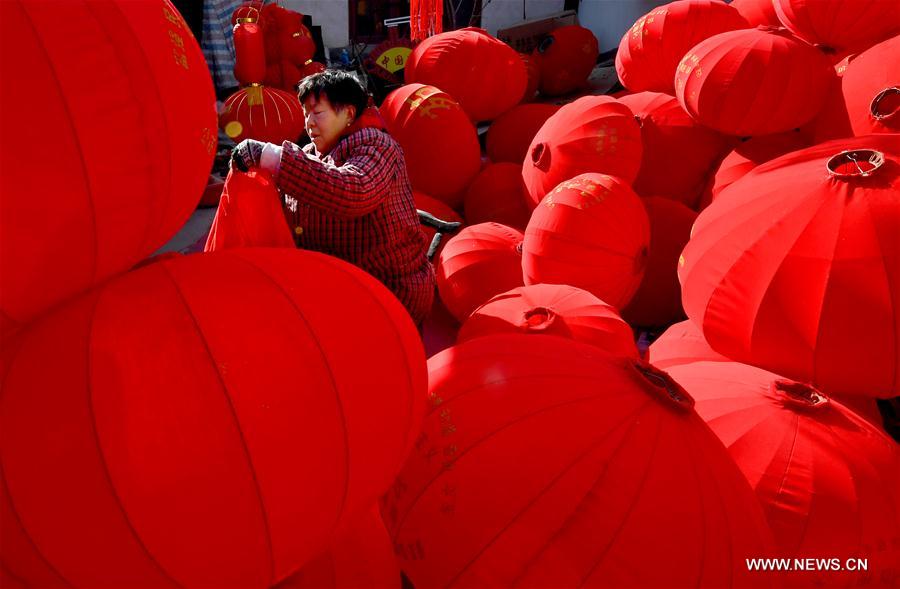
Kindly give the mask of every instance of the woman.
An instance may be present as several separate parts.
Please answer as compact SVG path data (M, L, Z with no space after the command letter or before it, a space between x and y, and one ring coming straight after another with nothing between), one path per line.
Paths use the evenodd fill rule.
M254 165L269 170L282 194L282 205L297 246L330 254L357 265L383 282L407 308L417 325L421 324L430 309L434 293L434 272L426 256L427 247L417 214L401 148L385 131L382 119L374 107L367 108L368 95L355 77L343 71L328 70L308 77L297 87L306 120L306 130L313 143L301 148L287 141L281 146L250 140L242 141L232 153L232 165L243 172Z

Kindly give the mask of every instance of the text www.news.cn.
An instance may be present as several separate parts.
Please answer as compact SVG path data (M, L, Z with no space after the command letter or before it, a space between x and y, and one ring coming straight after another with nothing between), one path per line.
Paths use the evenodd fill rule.
M755 571L868 571L868 559L852 558L843 559L837 558L749 558L745 559L748 570Z

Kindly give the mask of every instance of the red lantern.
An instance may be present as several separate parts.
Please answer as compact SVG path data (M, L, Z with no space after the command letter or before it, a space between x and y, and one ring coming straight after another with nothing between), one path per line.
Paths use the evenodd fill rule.
M495 295L522 285L521 254L522 232L496 223L484 223L467 227L450 240L440 255L436 270L437 285L441 300L458 321L464 321L472 311Z
M469 187L464 200L464 213L468 223L475 224L493 221L524 231L530 217L530 209L521 172L521 165L510 163L497 163L489 165L480 172Z
M588 291L618 309L622 309L638 289L645 270L650 240L650 230L647 214L640 199L625 182L617 178L600 174L583 174L559 185L547 196L533 213L525 233L522 261L525 284L568 284Z
M678 260L682 250L689 240L691 228L698 214L679 202L659 197L641 198L648 216L650 229L650 243L644 275L636 292L622 312L622 316L632 325L659 327L668 325L685 317L681 302L681 293L677 275Z
M433 87L419 84L407 84L389 94L380 109L391 135L399 142L403 149L411 182L414 188L441 200L457 209L462 203L462 191L471 183L481 166L480 146L475 128L457 102L447 94Z
M900 454L895 442L848 409L809 386L781 378L764 370L731 362L702 362L670 368L670 375L696 399L695 409L727 447L759 498L775 538L778 556L793 559L815 554L865 558L869 570L850 571L830 570L791 575L792 587L825 587L892 586L900 571Z
M529 102L534 99L540 83L540 72L539 57L535 55L523 54L519 54L525 66L526 74L526 84L521 103Z
M584 85L596 65L599 54L599 43L591 30L577 25L568 25L553 30L539 45L534 52L540 72L538 84L541 94L548 96L558 96L572 92Z
M834 52L842 52L863 50L900 31L900 17L895 0L868 0L861 2L854 0L832 0L822 1L800 0L771 0L780 22L797 36L812 44L820 45Z
M531 201L536 206L548 192L561 183L583 173L591 172L615 175L630 183L636 178L640 168L642 149L640 129L632 113L625 105L610 97L602 96L586 96L564 106L547 120L532 141L525 159L522 172Z
M417 45L408 58L404 75L407 82L425 84L439 88L454 98L473 121L492 120L521 101L527 84L527 73L523 61L511 47L495 38L482 29L470 27L431 36ZM501 77L496 72L504 72Z
M327 552L306 565L299 571L272 589L360 589L364 588L381 589L401 589L401 573L394 552L392 544L377 508L373 508L348 530L342 533Z
M746 20L750 27L763 26L782 26L776 13L772 0L732 0L730 6L737 10L740 15Z
M300 72L301 76L300 81L311 75L325 71L327 69L325 65L319 62L312 61L308 61L300 68Z
M719 441L692 410L690 397L665 374L629 358L614 357L590 345L559 337L506 335L475 338L429 359L430 408L415 450L385 500L383 512L403 569L416 587L722 587L772 584L767 575L747 570L743 555L768 553L769 533L754 494Z
M814 135L817 141L838 137L859 136L874 133L900 133L900 35L881 43L850 59L840 73L841 79L830 94L814 126Z
M729 362L728 358L714 351L705 340L702 333L692 321L687 320L675 324L670 327L657 339L650 345L648 361L656 367L667 371L672 367L697 362L710 362L714 361Z
M404 307L378 281L350 264L322 254L286 248L259 248L164 259L126 274L61 307L20 334L13 356L5 356L0 412L0 446L3 476L0 558L16 577L42 587L50 580L76 587L199 586L269 587L325 549L335 528L368 507L388 488L417 435L427 378L420 338ZM46 370L48 356L54 358L53 370Z
M588 292L568 285L538 284L530 286L520 287L495 296L474 311L461 327L458 338L458 342L493 334L518 333L561 336L594 345L611 354L635 359L639 357L632 330L615 309Z
M259 84L264 80L266 73L265 47L263 33L260 26L256 23L250 22L241 22L233 26L233 38L235 54L234 76L243 85L248 85L254 83Z
M280 145L285 141L296 142L305 132L305 121L301 105L296 95L278 89L256 85L252 85L237 91L226 100L223 111L219 118L219 125L233 141L239 142L245 139L254 139Z
M561 108L557 105L538 103L517 105L499 117L489 127L486 136L486 152L490 160L495 163L504 162L517 163L520 167L536 134L547 120Z
M640 18L622 38L616 56L616 69L620 82L631 91L654 91L674 94L673 79L680 60L695 44L720 33L744 28L749 25L734 8L718 0L679 0L656 8Z
M0 124L6 138L0 147L0 281L0 337L60 302L131 267L166 243L193 213L207 182L216 148L215 96L207 65L197 43L177 11L168 1L119 3L79 1L53 3L3 2L3 33L0 37Z
M652 92L640 92L619 99L634 113L640 127L643 149L640 171L633 184L635 191L642 196L660 196L677 200L690 207L694 207L709 171L727 149L726 139L720 134L699 125L687 114L674 97L664 94Z
M706 190L701 199L700 208L704 208L717 198L722 191L759 165L782 155L808 147L808 142L798 131L789 131L783 133L753 137L741 143L722 160L709 182Z
M782 29L760 28L727 32L711 37L692 48L683 58L675 75L676 96L687 112L702 124L725 133L739 136L762 135L787 131L805 124L818 114L835 74L826 57L814 48L796 39Z
M263 0L247 0L232 13L231 20L231 24L234 25L244 22L250 22L255 23L259 21Z
M756 365L793 379L809 382L828 392L890 398L900 393L900 345L900 316L894 310L900 307L900 249L896 243L900 204L895 196L900 188L900 135L883 134L834 141L783 156L757 168L727 190L700 215L678 265L685 310L715 350L735 360Z

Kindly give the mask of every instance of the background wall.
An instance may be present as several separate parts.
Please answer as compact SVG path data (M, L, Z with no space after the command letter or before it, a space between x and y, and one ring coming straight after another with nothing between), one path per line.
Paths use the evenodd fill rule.
M327 48L343 47L349 45L349 6L347 0L280 0L280 4L288 9L312 16L313 24L322 27L323 42Z
M524 21L538 19L545 16L563 11L565 4L564 0L482 0L483 4L482 21L482 28L486 29L491 35L496 35L498 29L506 28ZM525 16L523 19L523 7Z
M578 12L579 23L593 32L598 39L601 53L617 48L622 37L638 18L660 5L667 4L671 0L581 0Z

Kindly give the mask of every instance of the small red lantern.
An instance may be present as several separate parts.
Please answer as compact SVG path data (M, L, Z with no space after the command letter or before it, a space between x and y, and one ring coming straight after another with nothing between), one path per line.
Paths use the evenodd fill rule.
M522 261L525 284L568 284L588 291L618 309L622 309L638 289L646 267L650 238L649 220L641 200L624 181L615 177L598 174L582 174L560 185L548 194L533 213L525 233Z
M235 54L235 62L234 73L235 77L242 85L257 84L262 83L266 75L266 62L264 36L261 27L256 22L240 22L233 27L233 39Z
M850 52L864 50L893 34L900 32L900 15L895 0L868 0L861 2L854 0L834 0L822 1L800 0L771 0L780 22L797 36L814 45L821 46L834 53Z
M532 141L545 122L561 108L557 105L538 103L532 103L515 106L495 120L488 129L486 136L486 152L490 160L495 163L508 162L522 165Z
M675 324L670 327L657 339L650 345L648 361L656 367L668 371L671 367L696 362L712 362L716 361L727 362L731 360L714 351L705 340L702 333L692 321L687 320Z
M721 135L696 123L684 110L674 97L656 92L641 92L619 98L634 114L640 127L643 148L640 171L633 184L634 189L640 196L661 196L679 201L690 207L695 207L709 171L727 149L726 139Z
M779 20L774 7L772 0L732 0L730 6L737 10L740 15L746 20L750 27L763 26L783 26Z
M239 90L230 96L225 102L224 108L219 118L219 125L233 141L239 142L245 139L254 139L280 145L285 141L296 142L305 132L305 121L301 105L296 95L277 89L253 84Z
M517 334L476 337L429 359L430 404L421 437L385 501L383 512L403 569L416 587L770 587L774 579L764 573L748 570L743 555L770 554L770 533L754 494L726 450L691 408L691 397L664 373L630 359L612 356L590 345L559 337Z
M631 91L654 91L674 94L673 79L680 60L695 45L708 38L723 32L746 28L748 24L734 8L718 0L678 0L656 8L640 18L622 38L616 56L616 69L620 82Z
M405 68L404 76L408 83L421 83L439 88L454 98L473 122L492 120L521 101L527 84L527 74L524 62L510 46L493 37L482 29L470 27L431 36L417 45L410 55ZM504 72L501 77L496 72Z
M548 96L557 96L569 93L584 85L597 62L599 51L598 41L591 30L577 25L568 25L553 30L539 45L533 52L540 70L538 85L541 94Z
M519 54L525 66L526 72L526 84L521 103L526 103L531 101L535 98L540 82L540 74L539 55Z
M406 310L382 284L354 266L324 254L284 248L258 248L167 258L125 274L60 307L19 334L13 354L3 357L3 387L0 393L0 457L4 468L0 493L0 560L15 576L37 586L66 584L75 587L270 587L325 550L333 535L386 491L417 436L426 395L427 375L421 340ZM54 358L53 370L47 370L47 357Z
M638 359L639 355L631 328L619 315L615 308L605 303L587 291L567 285L536 284L517 288L495 296L474 311L461 327L458 338L459 342L492 334L519 333L565 337L593 345L613 355Z
M834 70L821 52L792 36L784 30L761 27L727 32L711 37L692 48L683 58L675 75L675 87L678 100L688 113L702 124L727 134L740 136L761 135L781 132L796 128L812 120L822 108L826 94L835 77Z
M699 216L678 266L684 308L715 350L735 360L764 368L787 377L808 382L828 392L876 397L892 397L900 394L900 316L895 311L900 305L900 249L896 243L900 204L900 135L881 134L834 141L786 155L762 165L721 193L720 197Z
M510 163L495 163L487 166L478 174L469 187L464 200L464 215L469 223L475 224L493 221L523 231L530 217L530 209L521 172L521 165Z
M636 179L641 163L642 146L640 129L630 109L614 98L603 96L586 96L566 105L548 119L538 132L530 146L523 165L522 174L532 203L536 206L548 192L561 183L583 173L601 173L615 175L629 183Z
M380 109L390 133L400 144L403 149L411 182L414 188L445 202L453 208L458 208L462 203L462 192L471 182L481 167L480 147L476 130L458 103L446 93L433 87L419 84L407 84L389 94Z
M630 324L651 327L665 326L684 318L684 313L681 302L681 292L677 274L678 260L682 250L689 240L692 226L697 216L696 212L679 202L662 197L648 197L641 199L648 215L650 230L650 243L645 272L639 287L630 301L622 310L622 315Z
M176 9L168 2L108 2L101 5L87 0L48 3L15 1L3 2L3 33L0 37L0 122L4 137L0 147L0 337L70 297L123 272L168 242L194 211L206 185L217 145L215 97L209 70L197 42Z
M765 370L730 362L701 362L669 368L669 374L694 397L696 411L719 437L755 491L767 517L780 556L789 559L818 555L858 556L866 560L867 570L827 570L791 576L791 587L889 587L900 572L900 454L896 443L856 414L810 386L782 378Z
M440 297L446 307L460 322L465 320L473 310L495 295L522 285L521 255L522 232L496 223L484 223L467 227L449 241L440 255L436 270L437 285Z

